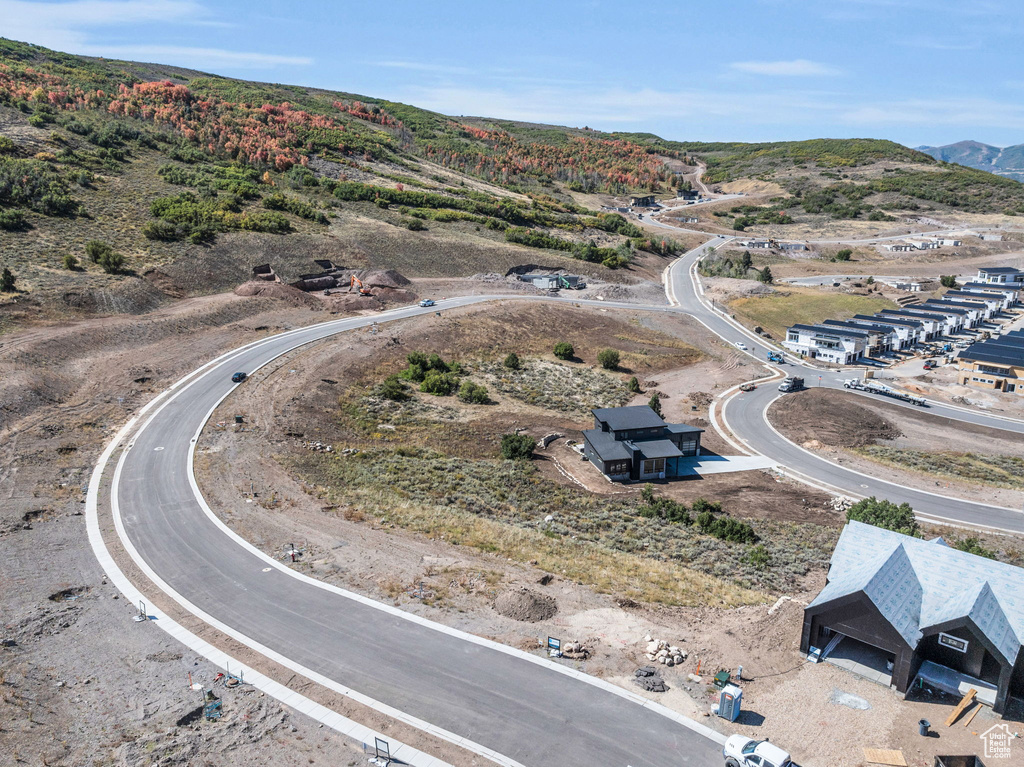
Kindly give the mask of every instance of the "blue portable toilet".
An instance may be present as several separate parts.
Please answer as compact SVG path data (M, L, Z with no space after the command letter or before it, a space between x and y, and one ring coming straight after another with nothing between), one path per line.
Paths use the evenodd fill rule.
M741 710L742 689L735 685L729 684L723 688L720 697L718 711L719 716L726 719L731 722L735 722L739 715Z

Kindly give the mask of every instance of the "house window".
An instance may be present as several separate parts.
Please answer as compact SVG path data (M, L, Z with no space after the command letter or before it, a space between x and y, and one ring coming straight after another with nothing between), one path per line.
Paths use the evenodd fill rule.
M647 475L664 472L665 468L665 458L660 458L658 459L647 459L643 461L643 474Z
M942 646L950 648L962 653L966 653L969 645L967 641L951 635L941 632L938 635L938 643Z
M798 343L800 339L799 337L799 333L795 332L790 332L787 336L787 341L795 343Z

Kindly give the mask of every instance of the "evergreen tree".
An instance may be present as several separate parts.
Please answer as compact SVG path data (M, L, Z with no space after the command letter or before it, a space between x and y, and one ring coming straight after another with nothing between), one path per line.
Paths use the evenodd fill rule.
M647 405L659 416L663 417L663 415L660 396L658 392L655 392L651 397Z

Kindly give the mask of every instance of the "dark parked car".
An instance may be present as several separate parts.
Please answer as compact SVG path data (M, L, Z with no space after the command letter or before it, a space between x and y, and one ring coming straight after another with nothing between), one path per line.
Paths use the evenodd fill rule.
M232 382L238 383L242 382L247 379L247 374L244 372L235 372L231 378Z

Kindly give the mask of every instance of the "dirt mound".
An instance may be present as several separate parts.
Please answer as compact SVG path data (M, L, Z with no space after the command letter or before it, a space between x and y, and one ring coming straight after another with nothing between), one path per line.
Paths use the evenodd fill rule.
M557 603L553 598L522 587L516 590L505 591L498 595L494 602L494 609L500 614L515 620L530 622L537 622L549 619L557 613Z
M316 298L288 285L277 283L271 283L259 281L247 281L233 290L236 295L247 297L259 297L280 299L286 301L294 306L304 306L314 310L323 308L322 303Z
M901 436L899 428L875 412L859 404L857 395L824 389L815 388L781 397L769 410L770 421L786 436L800 445L815 442L828 447L859 447L897 438Z
M410 285L412 282L396 271L391 269L385 270L372 270L359 270L355 272L356 277L363 282L364 285L369 287L392 288L401 288Z
M390 306L414 304L419 299L418 295L406 290L383 288L374 288L372 296L367 296L356 293L345 293L331 292L323 297L323 306L332 313L351 313L366 310L382 310Z
M186 291L172 278L164 272L157 269L151 269L143 273L143 278L164 294L173 298L181 298L186 295Z

